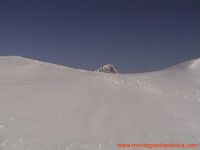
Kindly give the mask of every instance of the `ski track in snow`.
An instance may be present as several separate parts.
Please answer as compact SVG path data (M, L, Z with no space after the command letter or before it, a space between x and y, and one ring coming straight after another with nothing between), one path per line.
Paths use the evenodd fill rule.
M132 86L146 90L150 92L161 93L168 94L172 94L177 96L188 100L189 102L191 99L195 99L199 102L200 100L198 99L200 96L198 90L200 89L193 87L189 87L182 85L173 83L173 81L158 79L157 81L153 81L150 79L145 79L140 77L128 76L122 77L124 76L112 75L105 75L103 79L114 84L115 85L123 85Z

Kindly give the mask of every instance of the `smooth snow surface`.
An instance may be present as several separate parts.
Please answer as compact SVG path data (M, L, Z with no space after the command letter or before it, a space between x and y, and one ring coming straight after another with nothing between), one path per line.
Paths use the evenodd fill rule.
M194 60L177 65L161 71L139 74L131 74L123 75L109 74L79 70L42 62L15 56L11 57L0 57L0 150L102 150L114 150L118 149L116 144L125 143L200 143L200 60Z

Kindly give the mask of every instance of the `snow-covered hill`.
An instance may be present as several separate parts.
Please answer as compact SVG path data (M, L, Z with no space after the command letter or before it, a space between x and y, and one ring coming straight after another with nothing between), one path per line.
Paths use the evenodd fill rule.
M42 62L21 57L14 56L12 57L0 57L0 150L102 150L116 150L119 143L200 143L200 59L189 61L160 71L138 74L109 74L79 70Z

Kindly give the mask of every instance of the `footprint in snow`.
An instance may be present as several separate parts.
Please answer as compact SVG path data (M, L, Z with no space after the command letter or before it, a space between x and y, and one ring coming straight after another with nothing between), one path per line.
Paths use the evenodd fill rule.
M102 144L98 144L98 148L102 148Z

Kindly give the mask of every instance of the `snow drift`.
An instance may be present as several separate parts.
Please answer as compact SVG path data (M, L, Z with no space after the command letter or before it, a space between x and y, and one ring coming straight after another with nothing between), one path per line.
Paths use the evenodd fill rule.
M200 143L200 63L200 59L189 61L160 71L138 74L109 74L79 70L19 57L15 56L11 57L0 57L0 150L95 150L99 149L108 150L117 150L116 144L122 143Z

